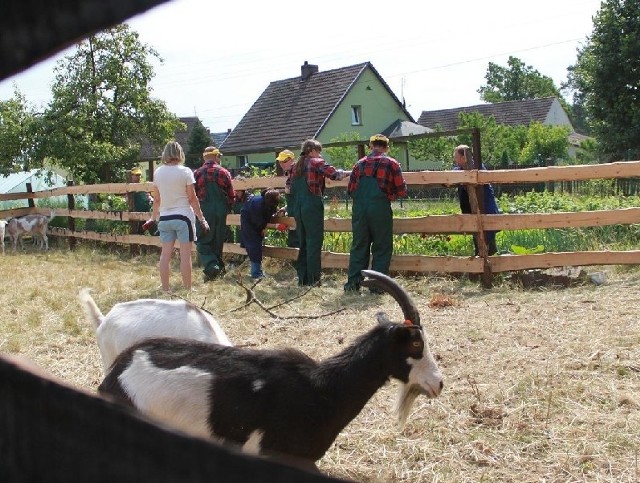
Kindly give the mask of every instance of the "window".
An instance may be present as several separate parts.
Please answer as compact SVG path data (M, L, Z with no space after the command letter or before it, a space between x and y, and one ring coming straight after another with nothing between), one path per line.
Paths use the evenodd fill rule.
M249 163L246 155L237 155L236 158L237 166L239 167L243 167L248 166Z
M361 112L361 106L351 106L351 124L354 125L362 125Z

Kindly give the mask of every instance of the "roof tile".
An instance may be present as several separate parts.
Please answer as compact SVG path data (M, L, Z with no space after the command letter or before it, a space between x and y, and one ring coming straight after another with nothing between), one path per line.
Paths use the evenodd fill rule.
M418 120L418 124L434 129L438 124L444 130L454 130L458 128L459 118L459 113L478 112L486 117L493 116L498 124L504 124L512 126L527 125L535 121L544 123L555 97L546 97L548 98L520 100L489 104L481 104L472 106L422 112Z
M316 73L304 81L301 76L283 80L271 82L220 147L225 152L247 152L286 147L298 146L306 139L319 136L321 130L350 89L366 69L370 68L379 76L370 63L366 62L350 66Z

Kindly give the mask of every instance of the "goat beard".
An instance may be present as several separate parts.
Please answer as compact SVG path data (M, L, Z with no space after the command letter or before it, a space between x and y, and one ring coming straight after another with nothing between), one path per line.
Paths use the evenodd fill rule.
M404 427L410 411L415 400L419 395L424 394L424 389L416 384L400 384L396 404L394 408L394 412L398 419L399 427L402 428Z

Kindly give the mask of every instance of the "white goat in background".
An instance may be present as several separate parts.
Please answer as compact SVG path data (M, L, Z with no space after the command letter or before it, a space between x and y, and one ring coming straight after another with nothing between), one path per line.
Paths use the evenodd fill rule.
M193 340L227 346L233 345L216 320L207 312L184 300L171 301L159 299L141 299L117 304L104 316L89 293L89 288L80 290L79 300L88 321L90 321L95 329L97 342L100 350L105 374L117 356L127 348L145 339L168 337Z
M44 250L48 250L48 242L47 231L49 223L55 216L55 212L53 209L50 216L38 214L32 214L16 218L12 218L8 221L6 229L11 239L14 253L16 251L19 240L22 248L24 248L22 237L27 234L39 239L40 248Z
M5 220L0 220L0 241L2 248L2 253L4 256L5 252L5 244L4 240L5 236L5 231L6 225L9 223Z

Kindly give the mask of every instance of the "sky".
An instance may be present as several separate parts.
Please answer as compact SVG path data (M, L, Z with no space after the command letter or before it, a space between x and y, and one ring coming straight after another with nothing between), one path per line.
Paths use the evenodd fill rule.
M485 76L489 61L506 67L508 56L515 56L544 75L552 78L558 88L567 78L567 67L576 63L577 50L591 35L594 17L600 6L600 0L538 0L534 1L488 0L481 2L468 0L428 1L326 0L313 4L288 0L252 1L173 0L130 19L127 23L140 34L141 41L153 47L163 59L162 65L154 61L156 75L151 84L153 97L163 100L171 112L179 116L198 116L211 132L223 132L234 127L271 82L299 76L301 65L306 61L324 71L370 61L400 100L404 99L409 113L417 120L423 111L469 106L482 103L477 91L486 81ZM0 100L11 98L16 87L37 110L43 110L49 100L56 62L75 51L73 47L0 83Z

